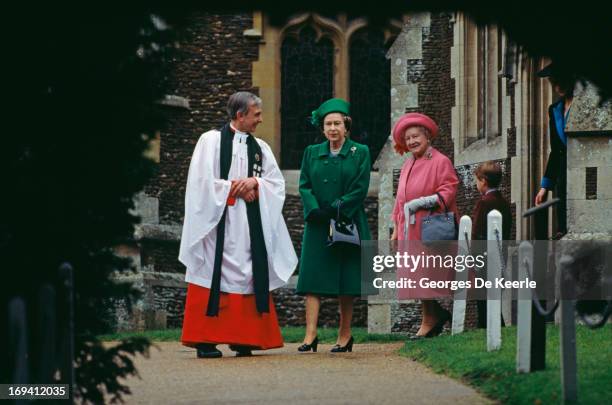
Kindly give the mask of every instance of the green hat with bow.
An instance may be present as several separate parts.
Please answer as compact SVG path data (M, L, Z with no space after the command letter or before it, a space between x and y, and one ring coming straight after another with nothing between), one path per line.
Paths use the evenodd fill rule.
M342 99L338 98L332 98L322 103L316 110L312 111L311 122L314 126L319 127L321 122L327 114L336 112L341 113L345 115L350 115L350 103Z

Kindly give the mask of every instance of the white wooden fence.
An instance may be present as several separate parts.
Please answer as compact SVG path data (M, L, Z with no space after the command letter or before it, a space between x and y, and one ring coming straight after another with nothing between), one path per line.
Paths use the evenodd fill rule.
M562 394L564 403L577 401L577 380L575 300L559 299L551 309L544 309L534 290L522 287L518 292L517 313L517 339L516 370L520 373L527 373L544 368L545 342L545 317L555 312L558 308L560 312L560 354ZM508 281L511 276L511 271L504 271L504 258L504 253L502 245L502 217L499 211L493 209L487 216L487 280L492 281L502 276ZM486 348L489 352L499 350L502 344L501 332L502 304L503 298L499 288L488 288L487 293L487 315ZM531 242L523 241L518 248L518 280L524 280L528 277L533 280L537 270L534 258L534 247ZM455 292L453 309L452 330L453 335L464 332L467 295L467 289L460 289ZM470 254L472 221L469 216L463 216L460 221L458 254L465 255ZM573 259L569 256L563 256L560 261L558 285L560 289L557 293L559 297L571 296L569 289L574 288L573 283L562 280L568 274ZM598 327L603 325L610 314L610 302L602 319L598 324L590 327ZM456 280L468 280L468 271L456 271ZM504 299L511 299L511 295Z

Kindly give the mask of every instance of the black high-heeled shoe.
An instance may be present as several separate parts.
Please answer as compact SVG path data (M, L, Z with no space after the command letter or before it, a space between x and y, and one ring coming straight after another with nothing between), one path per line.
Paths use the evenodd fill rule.
M450 312L444 309L443 310L442 314L432 329L429 330L425 335L426 338L429 338L437 336L441 333L446 322L450 320L452 316L451 316Z
M345 346L341 346L337 343L331 350L332 353L347 352L352 352L352 346L353 348L354 339L352 335L349 340Z
M311 349L313 352L317 352L318 342L318 336L316 336L314 340L309 344L305 343L298 347L298 351L301 352L309 352Z
M410 340L418 340L428 338L432 338L439 335L442 332L443 328L447 321L451 320L452 317L450 312L442 308L442 313L440 317L434 326L424 335L414 335L410 337Z

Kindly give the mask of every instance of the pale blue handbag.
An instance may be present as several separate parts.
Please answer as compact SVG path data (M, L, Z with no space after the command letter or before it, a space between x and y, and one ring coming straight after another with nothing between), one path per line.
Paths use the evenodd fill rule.
M444 206L445 212L441 214L432 215L433 209L430 210L430 214L422 218L421 227L421 240L424 241L452 240L456 240L458 236L458 228L454 213L449 211L447 206L444 200L440 194L436 193Z
M332 246L340 244L347 244L360 246L360 238L357 225L354 221L348 222L340 218L340 206L343 201L339 200L337 208L337 215L335 219L334 218L330 219L329 236L328 234L327 246Z

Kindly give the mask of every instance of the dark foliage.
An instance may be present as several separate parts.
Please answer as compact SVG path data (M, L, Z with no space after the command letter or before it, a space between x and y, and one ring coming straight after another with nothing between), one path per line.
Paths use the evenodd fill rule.
M5 133L0 153L0 181L5 191L1 200L0 249L3 272L7 277L2 283L0 350L0 382L11 381L12 367L6 331L6 302L10 297L19 296L26 298L28 315L30 354L28 358L32 382L36 379L38 363L36 345L45 332L36 329L38 291L42 283L57 285L57 269L62 262L70 262L75 271L75 314L76 398L100 404L104 393L115 402L130 391L117 378L136 373L131 358L138 353L147 354L149 343L146 339L132 338L113 348L103 347L96 336L109 330L111 303L119 299L129 301L135 297L132 285L113 283L111 273L130 271L130 262L115 255L112 248L131 239L137 218L131 212L133 195L141 189L154 170L154 163L143 156L150 139L163 124L162 108L157 102L164 94L164 70L175 44L172 27L181 22L180 12L142 7L136 10L85 10L76 18L64 10L53 8L34 10L10 21L15 38L5 50L10 69L6 76L5 97L12 101L5 124L14 124L11 132Z
M113 403L122 402L123 395L132 394L129 388L118 380L133 375L139 376L134 364L133 359L137 354L141 354L148 358L149 354L150 343L147 338L132 337L108 349L92 342L85 342L87 356L82 356L77 363L78 370L77 379L79 383L79 394L84 398L93 403ZM99 386L104 386L105 390L99 390ZM108 393L105 399L103 393Z

